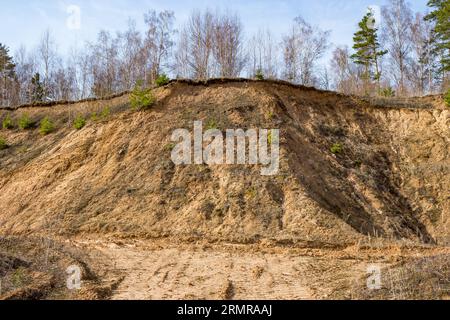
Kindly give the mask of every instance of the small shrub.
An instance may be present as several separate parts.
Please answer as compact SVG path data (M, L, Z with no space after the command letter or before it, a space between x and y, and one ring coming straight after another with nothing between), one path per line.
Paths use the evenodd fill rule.
M105 107L100 114L100 117L103 119L107 118L109 116L111 112L110 113L110 109L109 107Z
M28 279L25 268L19 267L20 268L16 269L12 275L12 280L11 278L12 283L15 288L18 288L26 284L27 281L28 283Z
M255 79L261 81L265 79L263 72L261 69L259 69L256 71L255 78Z
M444 99L448 107L450 107L450 88L445 95Z
M84 127L85 127L86 124L86 120L81 116L77 116L77 117L74 121L73 125L75 129L80 130Z
M46 117L41 121L39 130L42 136L43 135L47 135L54 131L55 127L52 121L47 117Z
M343 145L340 143L336 143L331 147L330 151L334 154L341 154L343 151Z
M206 126L206 130L213 130L218 129L218 126L215 120L211 119L212 120L209 120Z
M160 75L159 75L155 82L157 86L157 87L161 87L166 85L168 84L170 80L167 76L166 74L162 74Z
M99 120L99 117L96 112L95 112L91 114L90 119L90 120L95 122Z
M170 143L166 145L165 145L164 149L167 151L171 151L170 152L174 149L176 145L174 143Z
M20 129L25 130L32 128L34 124L30 118L28 114L24 113L19 119L18 124Z
M388 97L386 98L394 97L396 94L395 89L394 91L392 87L388 87L380 89L380 92L379 92L382 97Z
M154 103L155 99L152 93L151 89L145 89L142 81L138 81L130 97L130 104L132 109L137 110L141 110L150 108Z
M2 123L3 129L5 129L9 130L14 128L14 124L13 121L9 115L7 115L5 119L4 119Z
M4 138L0 137L0 151L8 148L8 146L6 140Z

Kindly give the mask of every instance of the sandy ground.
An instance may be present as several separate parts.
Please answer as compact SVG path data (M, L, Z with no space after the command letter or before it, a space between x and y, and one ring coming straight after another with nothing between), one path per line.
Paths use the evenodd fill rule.
M400 249L366 250L354 252L355 248L348 248L341 250L307 249L273 247L269 248L247 245L175 245L159 243L130 243L80 242L76 245L90 248L90 256L99 264L95 267L104 271L103 278L122 278L119 286L114 290L111 298L117 300L135 299L139 300L166 299L231 299L351 299L353 287L367 274L367 266L375 264L383 268L399 261L403 258L433 254L441 249L416 249L405 251Z

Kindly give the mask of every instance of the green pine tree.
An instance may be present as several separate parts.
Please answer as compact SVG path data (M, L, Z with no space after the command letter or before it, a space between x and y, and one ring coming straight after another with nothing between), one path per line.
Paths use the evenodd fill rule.
M430 0L427 5L435 10L425 17L426 20L432 20L435 24L434 32L435 36L435 47L438 53L441 58L441 65L442 63L441 71L444 73L450 71L450 0Z
M8 101L8 96L7 91L11 89L11 84L16 81L16 76L15 69L16 65L14 64L13 59L9 54L9 49L4 45L0 43L0 105Z
M6 76L11 78L15 77L15 64L13 63L13 59L9 54L9 50L7 47L0 43L0 73L2 76Z
M366 94L368 89L369 83L373 80L377 81L378 89L380 88L380 81L381 75L379 63L379 58L388 52L380 49L380 44L378 40L378 30L375 26L375 20L374 13L370 8L368 12L358 24L359 30L355 33L353 38L354 44L353 48L356 52L351 57L356 64L364 65L365 69L364 77Z

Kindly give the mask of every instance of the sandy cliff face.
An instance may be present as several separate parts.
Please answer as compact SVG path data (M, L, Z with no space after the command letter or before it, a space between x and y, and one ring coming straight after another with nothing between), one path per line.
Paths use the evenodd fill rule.
M69 235L96 234L129 237L176 237L180 239L206 238L211 240L245 242L269 239L287 243L296 242L339 244L355 242L368 236L429 242L449 243L450 212L449 197L450 176L449 163L449 111L438 98L424 98L411 101L408 109L399 103L371 103L355 98L270 82L241 82L233 81L204 84L174 83L156 90L157 102L152 110L139 112L129 111L127 96L107 100L49 107L24 108L0 112L0 120L9 114L15 119L26 111L36 122L46 116L55 120L58 130L43 138L38 131L1 130L0 134L8 141L11 147L0 152L0 231L4 233L25 234L45 233ZM185 128L191 131L194 119L213 124L219 129L280 128L280 172L274 176L260 176L260 166L244 165L174 165L171 159L171 135L174 129ZM110 108L111 114L97 121L88 121L88 125L78 132L70 125L77 114L89 115L106 107ZM343 153L333 154L329 150L336 142L343 146Z

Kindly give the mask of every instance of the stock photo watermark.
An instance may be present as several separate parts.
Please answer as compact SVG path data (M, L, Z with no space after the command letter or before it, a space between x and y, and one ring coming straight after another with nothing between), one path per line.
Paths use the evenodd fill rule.
M381 273L381 267L377 265L369 265L367 268L367 273L368 275L366 285L367 283L367 288L370 290L379 290L382 288Z
M370 5L367 10L369 14L370 13L371 13L371 17L368 19L367 26L370 29L377 29L380 27L381 21L381 10L380 6L374 5Z
M66 8L66 12L68 15L68 17L66 21L66 27L70 30L80 30L81 28L81 9L79 6L75 5L70 5Z
M261 171L261 175L266 176L276 175L279 170L279 129L249 129L245 131L242 129L229 129L225 130L225 137L221 130L215 129L210 129L203 132L203 121L195 121L193 124L193 135L188 129L178 129L174 131L171 138L173 142L178 142L174 147L171 154L172 161L176 165L206 164L211 165L219 165L224 164L231 165L235 164L242 165L262 165ZM204 142L208 144L205 147Z
M66 272L68 276L66 281L66 285L69 290L80 290L81 288L81 269L79 266L75 265L70 265L66 270Z

